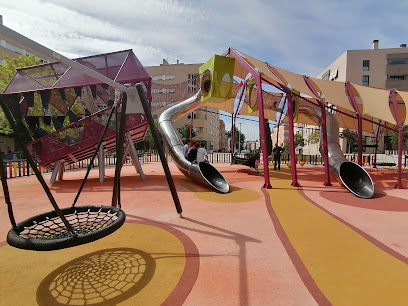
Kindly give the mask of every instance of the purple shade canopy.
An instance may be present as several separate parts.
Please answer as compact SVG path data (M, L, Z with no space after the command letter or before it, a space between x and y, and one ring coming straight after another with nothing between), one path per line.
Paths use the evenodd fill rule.
M47 90L80 87L102 84L102 82L72 67L67 67L58 62L17 69L16 73L2 94L9 95L30 92L38 92ZM73 60L121 84L127 83L150 82L150 76L135 55L132 50L125 50L116 52L74 59Z

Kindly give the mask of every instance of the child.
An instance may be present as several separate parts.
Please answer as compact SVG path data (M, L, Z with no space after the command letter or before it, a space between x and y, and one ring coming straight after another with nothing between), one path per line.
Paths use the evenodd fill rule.
M205 148L205 143L201 143L201 147L198 149L197 156L197 163L204 162L206 161L207 156L207 152Z
M188 161L193 162L195 162L197 158L197 154L199 146L199 145L196 141L193 145L193 146L190 150L188 154L188 158L187 156Z

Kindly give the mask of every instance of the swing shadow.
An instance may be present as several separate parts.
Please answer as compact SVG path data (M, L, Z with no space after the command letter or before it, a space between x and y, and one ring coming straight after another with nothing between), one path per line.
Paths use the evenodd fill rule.
M96 251L77 258L59 267L44 278L37 289L36 296L37 303L40 305L115 305L133 296L142 290L151 281L156 269L156 263L154 258L149 254L141 250L130 248L114 248Z

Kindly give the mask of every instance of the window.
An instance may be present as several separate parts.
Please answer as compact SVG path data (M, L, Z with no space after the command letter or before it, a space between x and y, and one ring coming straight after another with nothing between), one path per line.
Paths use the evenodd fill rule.
M363 60L363 71L369 71L370 69L370 61L368 60Z
M330 71L329 78L329 80L333 80L337 79L338 75L338 67Z
M369 86L369 76L367 75L363 75L362 78L362 85L367 86Z
M395 65L404 64L408 64L408 58L396 58L394 59L388 59L388 61L387 59L388 65Z
M154 81L161 80L172 80L176 77L173 75L160 75L156 76L152 76L152 80Z
M193 111L193 119L197 119L197 111L195 111L197 110ZM187 119L191 119L191 113L188 113L187 118Z
M188 74L188 92L193 93L197 91L197 84L198 74Z
M326 71L322 76L322 80L329 80L330 74L330 70Z
M388 76L388 80L403 80L406 78L403 76Z
M151 92L153 94L159 94L174 93L175 91L175 89L170 89L162 88L160 89L152 89Z

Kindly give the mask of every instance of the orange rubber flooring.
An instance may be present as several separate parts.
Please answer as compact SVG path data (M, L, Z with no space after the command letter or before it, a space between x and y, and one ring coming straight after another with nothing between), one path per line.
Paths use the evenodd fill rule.
M375 194L372 199L364 200L353 196L336 182L330 187L323 186L324 175L322 166L310 166L298 167L299 188L290 187L290 171L284 164L281 171L270 170L272 189L263 189L263 176L244 166L224 164L213 164L230 183L231 193L223 195L196 184L183 176L171 162L170 167L183 210L183 219L178 216L160 162L141 165L147 180L141 181L133 166L123 166L121 188L122 207L126 214L126 223L113 234L91 243L63 250L44 252L21 250L10 247L5 241L10 226L3 194L0 209L0 305L408 305L408 193L406 189L394 189L397 174L387 169L368 170L375 184ZM20 222L34 215L52 210L51 206L37 179L33 176L8 180L16 221ZM104 183L99 183L97 169L92 170L77 205L111 205L114 168L108 166ZM85 172L85 170L66 171L62 180L49 187L60 207L71 206ZM408 173L403 174L403 185L407 189ZM45 173L44 177L48 183L51 175Z

